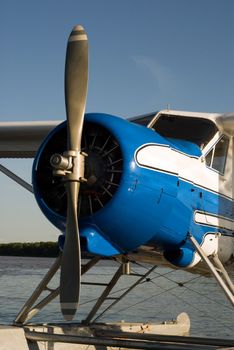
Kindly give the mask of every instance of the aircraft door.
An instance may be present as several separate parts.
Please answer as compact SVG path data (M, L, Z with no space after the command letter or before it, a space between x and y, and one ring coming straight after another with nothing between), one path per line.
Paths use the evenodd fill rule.
M217 227L222 226L219 221L223 218L233 219L233 211L231 198L233 198L232 188L233 176L232 178L233 164L233 139L225 135L217 135L213 145L205 154L201 160L202 162L201 176L199 181L202 194L200 194L201 198L200 205L200 209L198 208L201 212L197 214L198 221L203 224Z

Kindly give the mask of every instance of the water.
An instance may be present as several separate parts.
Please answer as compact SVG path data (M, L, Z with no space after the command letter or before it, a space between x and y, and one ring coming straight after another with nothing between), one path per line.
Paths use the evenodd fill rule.
M150 280L139 285L113 308L98 320L102 322L123 320L133 322L154 322L173 319L181 312L187 312L191 320L191 336L202 336L228 338L234 338L234 313L233 309L214 280L185 272L180 270L176 271L163 268L158 268L149 276ZM45 258L5 257L0 256L0 324L11 324L24 303L34 290L55 259ZM97 297L103 291L103 287L82 285L81 304L74 320L78 322L84 319ZM113 274L117 269L119 264L109 261L103 261L89 271L83 281L96 282L109 282ZM32 319L32 322L59 322L63 321L60 311L58 297ZM125 289L129 285L136 281L136 277L130 276L123 276L113 291L113 297L120 296L120 291ZM141 267L132 265L132 272L143 274L152 266L145 265ZM59 275L58 273L48 286L54 288L58 287ZM109 306L110 301L104 305Z

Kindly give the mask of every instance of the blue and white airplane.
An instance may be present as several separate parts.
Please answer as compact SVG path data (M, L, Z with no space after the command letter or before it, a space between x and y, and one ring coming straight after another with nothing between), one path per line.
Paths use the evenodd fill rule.
M70 34L67 50L65 73L65 92L67 120L60 124L56 122L12 123L0 123L0 157L35 157L32 173L33 191L38 204L44 214L63 234L58 241L63 251L61 269L60 298L62 311L66 319L73 319L79 301L81 249L100 256L123 256L128 260L141 261L172 266L201 273L208 270L212 272L230 300L234 304L233 285L223 265L232 264L234 256L234 192L233 188L234 154L234 114L199 113L169 110L165 110L125 120L115 116L99 113L85 114L85 108L87 88L88 58L87 36L82 26L76 26Z

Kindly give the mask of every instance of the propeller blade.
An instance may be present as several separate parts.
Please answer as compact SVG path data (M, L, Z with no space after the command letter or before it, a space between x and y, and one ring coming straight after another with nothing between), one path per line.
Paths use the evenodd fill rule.
M86 100L88 80L88 45L87 36L82 26L76 26L71 33L68 42L66 59L65 70L65 98L67 118L68 136L68 150L80 150L81 138Z
M65 98L67 118L67 154L69 166L68 168L70 172L65 176L67 195L67 218L66 235L61 264L60 287L60 298L61 310L66 320L72 320L78 307L80 291L81 258L77 211L77 204L80 185L80 181L83 175L84 170L83 159L80 153L84 114L86 101L88 77L88 45L87 36L84 30L81 26L76 26L71 33L68 41L65 68Z
M66 235L63 251L61 264L60 285L60 300L61 310L64 317L67 321L71 321L75 314L79 303L80 287L81 264L80 259L81 254L80 251L80 246L78 226L77 209L77 200L79 188L79 182L69 182L66 184L67 190L67 212Z

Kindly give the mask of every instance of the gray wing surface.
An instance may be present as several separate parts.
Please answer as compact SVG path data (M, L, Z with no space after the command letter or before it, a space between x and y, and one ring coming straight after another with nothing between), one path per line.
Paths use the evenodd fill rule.
M30 122L0 122L0 158L34 158L36 152L43 140L54 127L61 123L61 121L32 121Z

